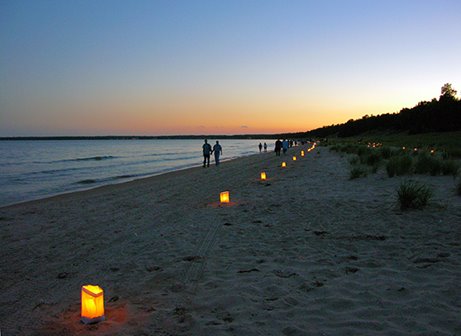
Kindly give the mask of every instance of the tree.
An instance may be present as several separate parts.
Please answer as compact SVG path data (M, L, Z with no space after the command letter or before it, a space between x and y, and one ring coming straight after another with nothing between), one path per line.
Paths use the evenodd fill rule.
M441 97L451 98L455 98L457 91L452 88L452 84L448 83L447 83L443 85L441 89Z

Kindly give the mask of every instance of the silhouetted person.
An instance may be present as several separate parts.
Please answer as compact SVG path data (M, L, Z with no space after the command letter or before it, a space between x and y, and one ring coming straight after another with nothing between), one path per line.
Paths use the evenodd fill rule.
M264 152L267 152L267 145L265 141L264 146Z
M204 158L203 163L203 167L207 166L208 168L210 165L210 154L212 153L212 149L210 143L209 145L206 138L204 141L204 145L202 146L203 150L203 154Z
M216 143L213 147L213 151L212 151L214 154L215 162L216 166L219 165L219 158L222 153L222 147L219 143L219 141L216 141Z
M259 147L259 151L261 154L262 149L262 145L260 142L258 146Z
M275 143L275 150L276 156L280 156L280 152L282 147L282 143L279 138Z
M289 143L287 139L284 139L283 143L282 144L283 153L286 155L287 149L288 151Z

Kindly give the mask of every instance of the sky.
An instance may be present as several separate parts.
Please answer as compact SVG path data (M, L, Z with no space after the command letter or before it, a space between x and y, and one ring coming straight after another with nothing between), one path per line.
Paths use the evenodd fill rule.
M180 134L255 134L305 131L370 115L393 113L422 101L438 98L443 84L448 82L461 93L461 42L461 1L457 0L244 0L4 0L0 0L0 136L55 135L157 135Z

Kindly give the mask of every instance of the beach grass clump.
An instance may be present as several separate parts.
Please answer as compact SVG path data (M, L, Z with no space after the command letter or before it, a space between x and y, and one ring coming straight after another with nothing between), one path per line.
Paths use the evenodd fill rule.
M368 172L366 168L362 166L358 165L356 166L352 166L350 172L350 180L359 178L368 176Z
M361 157L370 153L371 153L371 149L367 146L363 144L349 144L345 146L343 150L347 153L352 154L356 154Z
M359 156L354 154L355 155L352 155L349 159L349 163L352 165L358 165L360 162L360 158Z
M441 163L441 167L440 167L442 175L450 175L454 177L457 177L459 173L460 169L460 163L454 160L443 160Z
M332 145L328 148L332 151L341 152L341 145L337 144L333 145Z
M347 144L340 146L339 149L340 152L351 154L356 154L358 146L353 144Z
M429 174L433 176L440 175L441 171L441 160L436 157L432 156L427 155L429 154L424 153L420 153L417 158L415 165L415 173L418 174Z
M449 151L448 156L455 158L461 158L461 150L458 145L458 147L454 148L450 148Z
M368 147L362 145L357 147L356 152L360 157L364 157L372 153L372 150Z
M389 147L385 146L386 147L381 147L380 150L381 157L384 159L389 159L394 154L393 150Z
M425 207L428 203L432 196L432 192L430 188L424 185L417 182L411 181L402 182L397 191L398 196L398 200L401 210L414 209L421 209Z
M365 155L362 155L361 158L361 162L369 166L373 166L377 165L381 161L381 157L380 153L375 151L376 152L371 152Z
M371 169L371 171L374 175L375 174L378 172L380 166L378 162L377 164L373 165Z
M389 177L406 175L411 173L413 164L413 161L411 157L407 155L401 155L397 156L392 156L389 160L386 165L386 170Z

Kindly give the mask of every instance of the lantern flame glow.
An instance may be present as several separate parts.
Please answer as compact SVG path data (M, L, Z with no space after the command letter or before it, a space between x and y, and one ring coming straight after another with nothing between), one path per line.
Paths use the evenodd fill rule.
M230 202L229 191L225 191L220 193L220 202L223 203L228 203Z
M296 161L297 159L296 155L295 157L294 155L292 158L293 161Z
M92 285L83 285L81 291L81 321L86 324L95 323L105 320L104 311L104 301L103 290L101 287Z
M261 180L266 180L267 176L266 178L266 173L265 172L261 172L260 177Z
M282 162L281 167L286 167L286 162Z
M303 149L301 152L301 157L304 157L305 153Z

